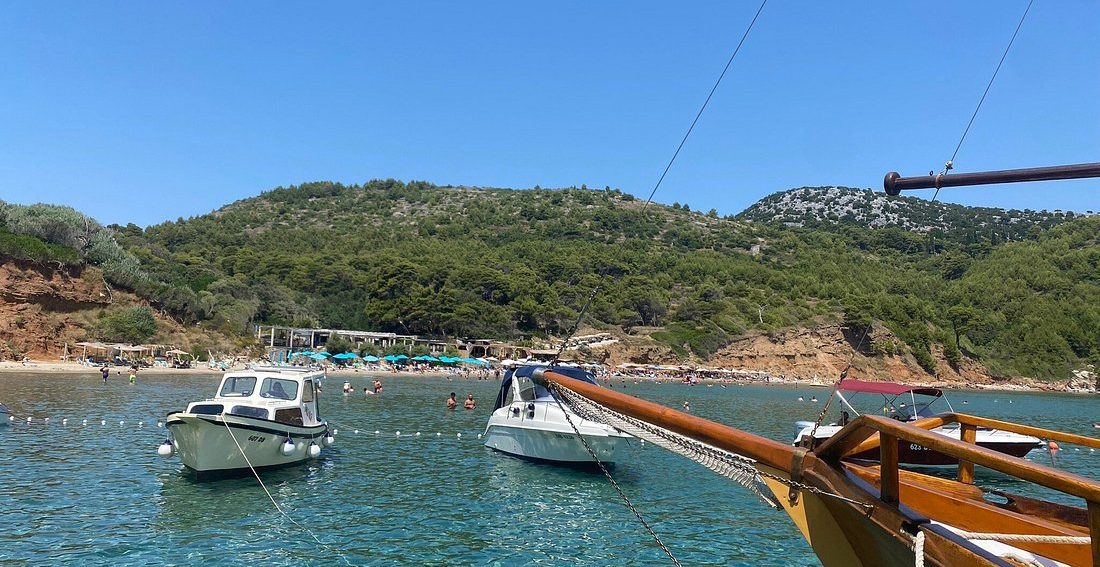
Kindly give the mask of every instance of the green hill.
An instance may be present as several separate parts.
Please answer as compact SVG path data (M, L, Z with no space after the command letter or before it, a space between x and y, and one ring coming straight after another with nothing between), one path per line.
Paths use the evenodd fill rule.
M581 188L517 190L435 186L427 183L377 180L358 187L322 182L275 189L203 216L149 227L112 227L121 246L140 263L143 296L180 319L242 334L257 322L395 331L428 335L517 339L565 333L592 290L600 286L586 322L604 328L660 327L652 336L682 355L704 359L746 331L770 331L824 321L845 321L852 343L870 353L911 352L929 372L936 370L931 351L940 349L956 365L964 355L979 359L997 374L1055 378L1100 357L1100 284L1098 277L1100 218L1037 220L1006 240L942 228L934 236L893 226L874 228L854 222L800 227L692 212L685 206L651 206L643 214L642 203L618 191ZM890 328L905 344L862 335L874 320ZM975 222L988 216L984 210L963 210Z

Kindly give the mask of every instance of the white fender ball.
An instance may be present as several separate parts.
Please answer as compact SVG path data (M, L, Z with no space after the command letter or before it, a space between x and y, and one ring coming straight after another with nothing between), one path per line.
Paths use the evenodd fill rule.
M174 450L173 444L170 440L166 440L161 444L160 444L157 450L158 455L165 458L169 457L173 454Z
M315 443L311 443L308 450L310 458L316 458L321 452L321 448Z
M289 456L293 454L295 450L295 445L291 439L287 438L281 446L280 450L283 456Z
M331 435L327 435L322 438L322 444L326 447L331 446L334 442L334 437Z

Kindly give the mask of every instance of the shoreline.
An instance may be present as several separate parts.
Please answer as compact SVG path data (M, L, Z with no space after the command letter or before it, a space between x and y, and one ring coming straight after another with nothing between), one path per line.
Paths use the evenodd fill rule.
M1047 387L1025 384L1006 383L1002 384L961 384L930 382L912 385L953 390L1008 392L1088 394L1097 394L1096 390L1066 389L1066 384L1052 383ZM29 361L25 364L18 361L0 361L0 377L25 373L42 374L86 374L98 376L100 367L60 361L54 362ZM338 369L329 368L328 375L331 380L363 375L375 376L391 376L395 378L435 378L460 377L445 371L402 371L355 369L346 368ZM774 385L779 386L810 387L828 389L832 387L832 382L824 383L810 379L786 378L771 375L769 380L752 380L729 378L697 378L700 384ZM197 376L219 376L227 371L200 365L192 368L149 367L139 369L139 375L176 375L189 374ZM633 381L680 383L680 378L669 376L623 375L617 376L599 376L600 382ZM127 376L129 371L128 367L111 366L112 376ZM242 363L229 369L233 371L246 370ZM491 370L489 381L494 380Z

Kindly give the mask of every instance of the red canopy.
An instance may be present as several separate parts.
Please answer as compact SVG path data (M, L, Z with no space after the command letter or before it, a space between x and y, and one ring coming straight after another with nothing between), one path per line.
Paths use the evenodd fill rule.
M920 387L888 382L875 382L850 379L846 379L841 381L838 388L844 391L868 393L874 393L895 396L911 392L915 394L934 396L938 397L942 395L942 391L936 388Z

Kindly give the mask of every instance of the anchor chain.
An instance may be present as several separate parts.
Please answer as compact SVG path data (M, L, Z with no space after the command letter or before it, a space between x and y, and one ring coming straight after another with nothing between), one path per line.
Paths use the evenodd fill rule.
M676 559L671 550L667 547L633 504L625 493L609 472L606 467L581 433L560 399L555 391L555 385L551 382L550 390L557 404L565 416L567 421L586 450L611 484L625 504L639 520L643 526L654 539L657 544L665 553L676 567L682 567L681 563Z

